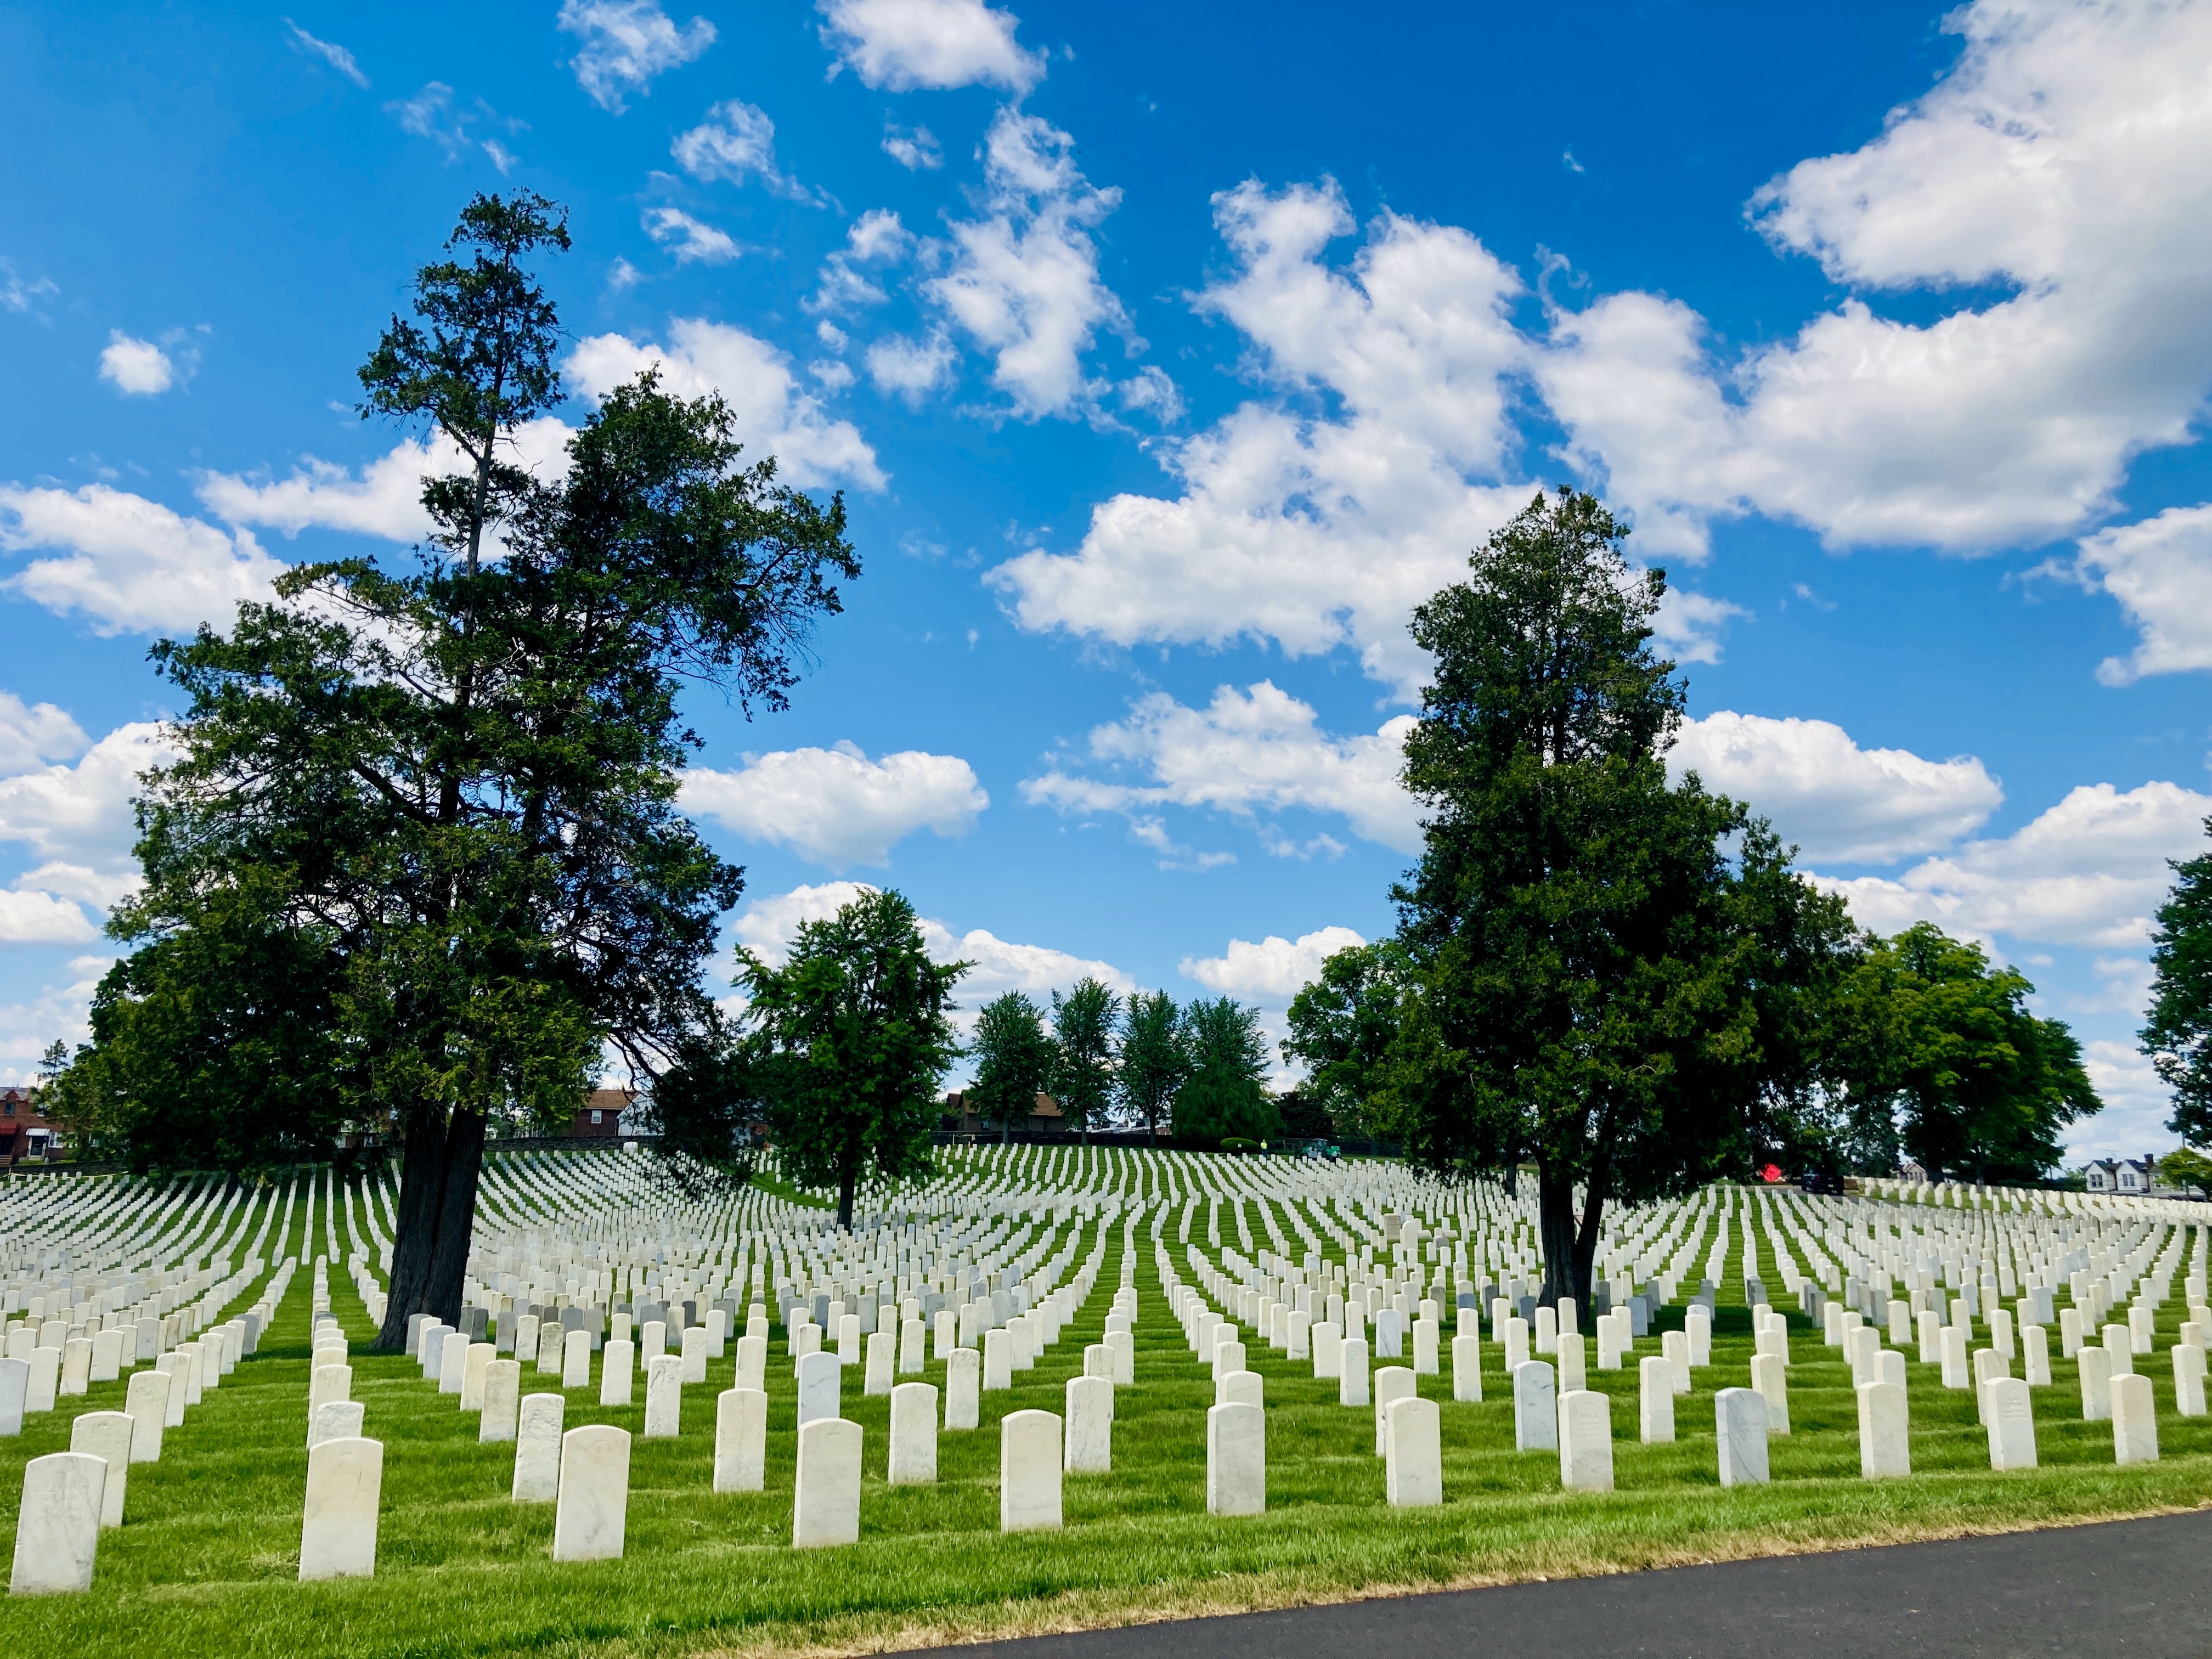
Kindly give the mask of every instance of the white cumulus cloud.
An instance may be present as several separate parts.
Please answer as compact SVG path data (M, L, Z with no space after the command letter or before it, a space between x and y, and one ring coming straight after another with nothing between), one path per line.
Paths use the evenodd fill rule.
M872 383L881 392L916 407L927 394L952 381L957 353L941 329L919 337L890 335L871 343L863 356Z
M775 161L775 126L772 118L760 107L733 98L711 106L702 124L678 135L672 144L672 154L684 171L701 179L742 184L756 177L771 191L800 201L814 201L812 191L780 171Z
M2002 801L2002 790L1978 758L1965 756L1936 763L1900 749L1862 750L1842 727L1824 720L1771 718L1723 711L1683 725L1668 761L1675 775L1694 769L1710 788L1743 801L1771 821L1786 841L1796 842L1808 859L1881 864L1942 848L1979 827Z
M135 722L110 732L73 764L55 764L0 779L0 841L23 843L41 855L112 872L124 864L137 836L131 803L139 789L139 774L178 757L164 727L155 722Z
M423 439L409 439L357 470L303 454L289 476L279 479L264 473L204 473L195 492L210 509L229 523L258 525L292 537L309 527L329 528L409 543L426 536L433 526L420 501L425 479L466 471L469 465L452 441L440 433ZM565 447L574 430L556 417L542 416L514 431L503 459L550 481L567 471Z
M935 170L944 166L941 144L927 126L918 126L909 130L890 123L881 144L884 152L910 171Z
M833 70L850 66L866 86L886 90L944 89L975 84L994 85L1019 94L1035 85L1046 73L1043 57L1021 49L1014 37L1019 19L976 0L817 0L817 9L827 21L820 32L823 45L837 56Z
M125 395L157 395L168 390L175 381L175 368L170 357L157 343L126 335L118 330L111 331L109 343L101 352L100 374Z
M978 218L951 223L950 267L924 285L924 293L950 318L954 326L993 358L992 381L1024 417L1066 413L1087 392L1081 360L1101 330L1129 334L1127 313L1099 276L1097 249L1090 232L1119 204L1120 191L1091 185L1074 163L1073 138L1041 118L1006 107L994 118L985 143L987 210Z
M831 866L887 864L893 844L925 827L943 838L963 836L989 801L966 760L910 750L870 760L858 746L846 741L831 749L804 748L751 757L734 772L697 768L685 773L680 800L687 811L708 817L747 839L787 846L812 861Z
M2081 787L2011 836L1966 842L1948 854L1926 860L1897 878L1821 878L1821 884L1844 894L1860 922L1886 934L1926 919L1956 934L2110 950L2141 945L2149 935L2152 915L2171 885L2167 860L2193 856L2205 849L2204 822L2212 813L2212 797L2160 781L2124 792L2109 784Z
M132 494L94 483L75 490L0 485L0 549L50 550L57 556L34 559L3 584L60 614L82 613L100 634L191 630L204 621L227 629L243 599L265 599L284 565L264 551L246 529L229 532Z
M12 692L0 691L0 775L38 767L42 762L76 757L89 746L89 739L70 714L49 702L29 706Z
M76 903L45 892L0 890L0 945L55 945L89 943L100 938L99 931Z
M865 268L896 262L911 250L915 241L895 212L877 209L862 214L848 231L847 246L830 254L820 270L816 293L802 303L811 313L825 316L861 309L884 302L889 295Z
M1180 972L1218 994L1285 1006L1298 990L1319 976L1323 961L1330 955L1368 943L1362 935L1346 927L1332 926L1303 935L1294 941L1273 934L1256 943L1231 938L1223 957L1183 958Z
M1396 716L1372 734L1339 738L1323 732L1312 707L1264 680L1245 690L1220 686L1205 709L1188 708L1163 692L1137 701L1127 720L1099 726L1088 734L1085 757L1095 769L1074 770L1072 759L1021 785L1025 800L1069 812L1118 811L1143 823L1160 805L1219 810L1245 819L1294 808L1341 815L1358 836L1405 853L1420 846L1419 809L1399 782L1405 738L1415 723L1412 716ZM1295 851L1285 836L1261 825L1270 852Z
M651 81L659 74L696 59L707 52L717 37L714 24L698 16L679 27L653 0L564 0L556 26L562 32L580 37L581 49L570 64L581 88L602 107L617 115L624 112L627 92L648 93Z
M2148 675L2212 669L2212 504L2172 508L2134 524L2108 528L2082 539L2072 573L2086 587L2100 588L2118 601L2142 637L2136 650L2129 657L2107 659L2098 666L2099 679L2110 685L2125 685Z
M1753 198L1754 219L1780 253L1814 257L1833 281L1863 291L1993 285L2004 292L1920 325L1890 320L1856 295L1786 338L1716 363L1693 312L1647 294L1617 295L1559 321L1538 383L1572 434L1570 450L1679 550L1701 551L1710 517L1749 509L1808 524L1831 544L1919 544L1965 552L2043 540L2071 531L2110 506L2130 457L2146 446L2184 442L2212 378L2212 321L2200 301L2212 264L2212 106L2201 94L2212 64L2212 15L2197 7L2042 0L1979 0L1945 20L1965 40L1958 63L1925 94L1890 112L1880 135L1856 150L1801 161Z
M754 459L772 453L777 459L782 480L801 488L842 481L875 490L887 482L871 447L851 422L830 418L817 398L801 390L783 353L740 328L695 318L672 320L669 347L611 333L580 341L565 368L574 385L597 400L651 365L659 365L664 389L690 398L719 392L731 409L737 435Z
M669 249L678 264L694 263L714 264L726 263L739 257L740 250L736 241L722 230L671 205L647 208L641 219L645 230L656 243Z
M1123 645L1154 641L1221 645L1243 636L1272 642L1293 657L1352 646L1373 673L1409 694L1423 671L1405 629L1413 607L1462 574L1468 552L1528 501L1527 488L1493 483L1514 443L1502 379L1524 364L1528 348L1507 314L1523 290L1517 276L1465 231L1383 215L1347 273L1328 269L1322 251L1353 223L1334 185L1273 192L1252 182L1214 198L1215 219L1237 267L1200 295L1200 310L1233 323L1251 346L1250 368L1270 394L1244 403L1208 430L1159 452L1183 488L1175 499L1124 493L1098 505L1075 553L1027 552L992 573L1025 628L1066 629ZM1336 406L1332 416L1307 412L1316 396Z

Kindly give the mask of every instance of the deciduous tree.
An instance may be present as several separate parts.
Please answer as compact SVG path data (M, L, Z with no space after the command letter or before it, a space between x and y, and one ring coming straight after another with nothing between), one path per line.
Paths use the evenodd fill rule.
M1066 1117L1076 1123L1085 1145L1091 1127L1104 1125L1115 1095L1115 1036L1122 1005L1119 994L1093 977L1079 980L1065 995L1056 990L1052 995L1053 1026L1056 1051L1050 1089Z
M1131 1115L1146 1124L1151 1141L1157 1142L1161 1118L1168 1114L1191 1065L1177 1005L1165 991L1133 994L1127 1006L1121 1033L1116 1077L1119 1095Z
M986 1003L980 1011L969 1052L975 1061L975 1077L966 1093L974 1109L983 1121L1001 1126L1002 1141L1009 1141L1015 1125L1026 1125L1036 1109L1036 1097L1048 1089L1056 1065L1056 1048L1043 1028L1042 1011L1025 994L1011 990Z
M1370 1137L1388 1133L1389 1055L1397 1030L1403 975L1401 953L1390 940L1341 950L1325 959L1316 978L1297 992L1288 1009L1289 1034L1280 1044L1285 1061L1304 1065L1308 1074L1299 1095L1327 1115L1336 1133Z
M2033 1179L2045 1176L2061 1163L2064 1127L2102 1107L2083 1064L2079 1043L2063 1022L2037 1017L2026 1006L2034 987L2016 969L1994 966L1979 944L1951 939L1931 923L1920 923L1888 940L1876 941L1850 975L1838 1010L1852 1048L1849 1063L1857 1096L1895 1114L1901 1148L1927 1170L1931 1178Z
M969 964L932 961L914 907L896 891L866 890L826 920L802 923L784 963L775 966L742 946L738 952L740 981L746 995L751 1085L766 1103L775 1148L787 1172L803 1184L835 1188L840 1225L851 1226L856 1191L863 1181L899 1182L927 1173L942 1079L960 1051L950 1017L956 983Z

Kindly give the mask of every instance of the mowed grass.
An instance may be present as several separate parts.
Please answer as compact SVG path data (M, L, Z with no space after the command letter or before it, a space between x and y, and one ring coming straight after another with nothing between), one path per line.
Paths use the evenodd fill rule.
M1638 1445L1634 1370L1590 1374L1612 1397L1617 1492L1565 1495L1553 1454L1516 1454L1498 1347L1486 1341L1486 1402L1449 1404L1448 1376L1421 1381L1443 1405L1446 1505L1427 1512L1389 1510L1370 1410L1338 1407L1334 1389L1253 1340L1247 1347L1268 1388L1269 1514L1219 1522L1204 1515L1204 1418L1212 1387L1166 1312L1146 1224L1138 1232L1137 1386L1118 1393L1112 1474L1067 1479L1064 1531L1005 1537L997 1531L998 1419L1024 1407L1057 1410L1119 1283L1121 1233L1113 1228L1097 1290L1057 1346L1009 1392L986 1394L980 1431L940 1436L938 1485L894 1490L884 1485L888 1407L848 1371L844 1410L866 1431L861 1542L847 1549L799 1553L788 1547L796 1397L781 1333L771 1345L768 1491L736 1497L710 1492L714 1394L730 1382L729 1358L686 1393L681 1439L634 1442L626 1557L618 1562L557 1565L550 1559L553 1508L510 1503L511 1446L477 1444L477 1425L407 1360L355 1352L355 1393L386 1453L378 1574L372 1581L298 1584L311 1271L301 1269L263 1346L167 1437L161 1463L133 1468L126 1526L105 1534L91 1595L8 1601L2 1613L10 1656L154 1650L210 1655L672 1654L876 1649L1437 1587L2045 1525L2195 1506L2212 1497L2212 1420L2176 1418L2164 1348L2146 1364L2161 1402L2160 1464L2116 1468L2109 1425L2081 1423L2074 1364L2055 1360L2053 1387L2035 1391L2041 1470L1993 1475L1969 1393L1941 1389L1934 1368L1911 1364L1914 1478L1861 1481L1849 1370L1793 1315L1792 1435L1772 1443L1773 1485L1723 1492L1716 1476L1711 1395L1749 1379L1749 1316L1735 1289L1723 1290L1711 1364L1677 1405L1678 1443ZM11 1540L24 1461L67 1446L69 1412L53 1413L0 1445L0 1536ZM642 1427L642 1379L632 1408L600 1408L594 1388L568 1392L567 1422ZM351 1286L332 1268L336 1311L356 1337L369 1328ZM100 1385L76 1409L119 1407L119 1383ZM2179 1297L2161 1310L2161 1341L2172 1340ZM526 1363L525 1392L558 1390Z

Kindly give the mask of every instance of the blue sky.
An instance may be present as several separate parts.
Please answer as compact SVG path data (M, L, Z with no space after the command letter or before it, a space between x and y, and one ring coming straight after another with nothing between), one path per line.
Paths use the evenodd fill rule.
M781 0L752 7L559 0L489 9L0 6L0 1079L22 1079L47 1040L80 1031L106 905L128 884L131 775L161 752L149 640L226 614L285 561L403 547L416 533L421 436L356 418L353 371L471 190L528 186L569 204L577 246L546 271L569 335L568 421L641 366L729 398L748 443L807 488L845 489L865 569L789 712L750 724L714 705L688 800L750 883L731 933L768 947L860 880L902 887L988 992L1063 986L1081 972L1281 1007L1328 949L1389 930L1386 890L1416 845L1394 757L1421 678L1406 617L1539 482L1598 489L1677 586L1665 633L1691 686L1681 759L1771 817L1875 927L1929 916L2021 964L2087 1042L2110 1109L2075 1137L2081 1152L2164 1148L2162 1095L2134 1049L2150 911L2211 810L2212 473L2199 441L2211 375L2212 17L2189 8L1574 5L1449 9L1365 32L1316 7L988 7L980 0ZM557 465L561 428L520 434L525 456Z

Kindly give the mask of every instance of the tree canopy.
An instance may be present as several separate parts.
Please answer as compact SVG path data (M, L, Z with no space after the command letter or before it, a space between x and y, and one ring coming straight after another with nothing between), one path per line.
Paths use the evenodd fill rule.
M1115 1035L1122 1005L1119 994L1097 979L1085 976L1066 992L1052 994L1052 1017L1055 1052L1049 1088L1066 1117L1078 1127L1086 1142L1091 1129L1106 1125L1115 1092Z
M817 619L840 609L836 581L859 574L838 499L824 504L777 484L773 459L744 461L722 401L670 397L649 374L611 393L575 430L559 477L535 477L514 459L513 428L558 402L558 318L526 259L568 245L561 210L529 193L471 200L441 259L417 273L413 319L395 319L362 370L363 413L431 425L460 447L467 470L424 482L432 533L407 569L366 558L295 567L229 628L156 644L152 658L186 703L171 733L181 757L150 775L138 806L145 887L116 911L110 930L133 950L103 984L94 1040L60 1084L95 1133L140 1164L179 1157L197 1105L228 1097L233 1126L196 1160L322 1155L342 1124L395 1129L404 1146L402 1190L384 1345L402 1341L410 1312L457 1317L482 1149L489 1127L564 1124L610 1048L643 1081L674 1066L687 1083L656 1109L730 1103L696 1060L714 1025L701 971L743 874L713 854L674 805L682 767L696 741L678 713L679 687L717 688L748 710L782 707Z
M966 1092L969 1103L977 1117L1001 1126L1002 1138L1009 1139L1014 1126L1026 1126L1036 1108L1036 1098L1050 1084L1058 1060L1055 1044L1044 1030L1042 1012L1034 1001L1020 991L1008 991L982 1005L969 1052L975 1061L975 1076Z
M1378 1139L1390 1133L1389 1054L1396 1035L1404 963L1396 945L1388 940L1335 951L1323 961L1318 976L1295 994L1287 1012L1288 1034L1280 1045L1285 1061L1304 1066L1308 1076L1298 1090L1303 1101L1323 1112L1337 1133Z
M1413 635L1435 663L1419 723L1407 739L1405 781L1428 811L1421 862L1395 890L1407 975L1391 1061L1397 1126L1413 1161L1448 1176L1537 1164L1547 1297L1586 1296L1604 1203L1682 1191L1727 1169L1745 1167L1760 1117L1806 1080L1809 1065L1789 1050L1803 1025L1795 1006L1852 937L1843 907L1792 873L1787 850L1739 805L1706 792L1694 775L1670 783L1664 759L1684 704L1674 667L1650 648L1664 574L1632 568L1620 550L1626 532L1592 496L1565 490L1536 499L1470 557L1470 575L1417 610Z
M1164 991L1133 994L1126 1006L1121 1034L1116 1081L1120 1098L1133 1118L1145 1124L1150 1139L1157 1142L1161 1119L1169 1114L1191 1066L1180 1013L1173 998Z
M951 1018L955 987L969 964L933 963L927 953L919 919L908 901L895 891L865 890L830 918L801 923L786 960L777 966L741 946L736 955L746 1003L748 1072L766 1111L783 1169L800 1183L836 1188L840 1225L851 1226L856 1191L862 1181L899 1182L927 1174L942 1079L960 1052Z
M2025 1005L2034 988L2016 969L1993 967L1979 944L1953 939L1930 923L1920 923L1888 940L1875 940L1850 973L1836 1009L1854 1094L1886 1123L1893 1113L1898 1145L1936 1179L2017 1180L2041 1178L2061 1163L2064 1127L2101 1107L2083 1064L2079 1043L2063 1022L2036 1017Z
M2172 1090L2172 1111L2167 1126L2194 1146L2212 1148L2212 851L2188 860L2171 862L2175 878L2172 890L2157 913L2152 952L2154 976L2148 1015L2139 1039L2160 1077ZM2204 826L2212 835L2212 818Z
M1186 1010L1182 1020L1188 1071L1174 1098L1173 1123L1176 1136L1211 1140L1235 1138L1260 1141L1280 1133L1280 1118L1265 1087L1268 1069L1268 1048L1257 1010L1225 996L1212 1000L1197 999Z

